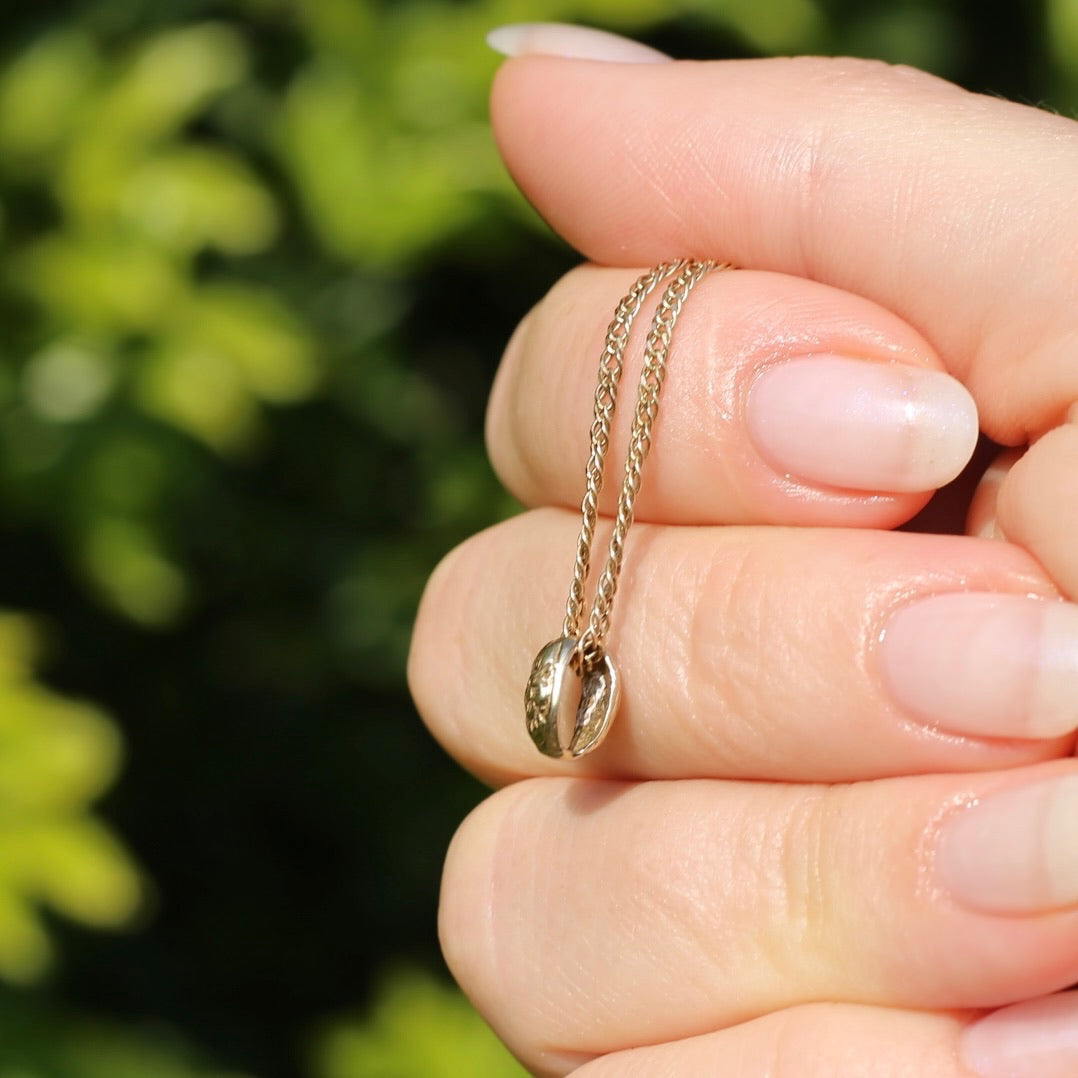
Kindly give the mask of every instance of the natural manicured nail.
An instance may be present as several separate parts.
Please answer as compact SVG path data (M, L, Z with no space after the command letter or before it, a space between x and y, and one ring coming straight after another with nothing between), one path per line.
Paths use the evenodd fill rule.
M975 910L1003 914L1036 914L1078 906L1078 776L1074 774L998 790L953 811L940 826L936 863L939 879L956 901Z
M988 1015L966 1028L960 1039L960 1055L965 1066L980 1078L1074 1078L1078 1073L1078 992L1071 991L1010 1006Z
M749 433L759 453L773 469L817 485L857 490L901 493L932 490L954 479L970 459L978 437L978 418L975 402L961 383L944 373L895 362L877 362L835 355L813 355L768 366L757 378L749 392L746 415Z
M1026 596L969 592L943 594L916 600L898 609L884 628L879 645L881 672L892 697L911 715L923 723L955 733L997 738L1050 738L1078 729L1078 605Z
M967 516L967 534L988 539L1005 539L998 522L998 500L1004 483L1011 469L1024 451L1008 450L998 458L985 470L974 493Z
M521 23L503 26L490 31L486 40L492 49L509 57L528 55L548 55L562 58L635 63L668 61L670 57L647 46L623 37L593 28L559 23Z

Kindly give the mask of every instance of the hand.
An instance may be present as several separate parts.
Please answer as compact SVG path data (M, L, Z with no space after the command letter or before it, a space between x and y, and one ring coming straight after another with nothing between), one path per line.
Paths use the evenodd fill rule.
M610 309L636 273L587 267L562 281L516 336L492 399L491 453L508 484L537 510L466 543L435 574L417 622L411 677L418 704L437 736L468 766L496 783L543 775L495 794L460 830L446 867L441 928L450 965L504 1038L539 1073L606 1074L945 1075L1073 1073L1077 1049L1059 1038L1078 1013L1068 994L969 1024L974 1011L1050 992L1077 980L1076 764L1044 761L1069 750L1078 683L1078 617L1032 558L1008 543L880 532L752 527L755 522L889 526L909 516L969 455L968 401L938 370L945 365L969 384L992 434L1001 439L1007 409L989 399L1016 360L1007 355L979 380L979 361L951 348L991 324L970 276L997 253L988 234L979 258L967 258L958 234L969 185L911 219L954 256L923 267L923 291L957 301L939 327L903 303L916 236L890 234L869 211L908 206L919 184L878 158L895 143L879 131L890 115L924 132L971 107L959 90L910 75L827 64L606 65L532 58L502 69L494 111L509 163L539 208L571 240L610 264L643 266L680 252L729 259L754 269L708 278L684 310L611 640L627 693L610 741L593 756L568 766L538 757L523 731L520 696L533 653L556 629L573 546L594 361ZM823 231L809 219L830 213L828 182L849 186L822 153L852 123L845 145L875 186ZM813 414L859 378L876 391L860 419L839 402L823 421ZM1051 411L1030 380L1016 385L1012 422ZM755 176L726 175L700 165L714 142ZM804 414L795 403L823 375L837 388ZM949 141L924 148L936 176L954 157ZM820 123L812 169L801 168L806 126ZM823 98L861 103L822 123ZM768 180L775 218L758 216ZM905 386L916 407L886 407ZM939 351L885 307L918 324ZM810 178L822 206L802 198ZM941 415L955 422L939 439Z
M1078 521L1078 430L1072 422L1077 398L1078 217L1074 212L1078 175L1078 129L1071 119L972 93L920 72L857 60L804 59L671 65L659 53L603 35L541 26L504 31L503 47L522 53L550 50L648 63L591 63L531 55L500 70L493 98L493 122L504 157L517 182L556 230L588 257L607 266L647 266L677 251L814 279L874 300L919 329L975 397L983 431L1001 446L1032 447L1001 488L998 528L1006 536L1027 546L1071 598L1078 595L1078 554L1072 540Z

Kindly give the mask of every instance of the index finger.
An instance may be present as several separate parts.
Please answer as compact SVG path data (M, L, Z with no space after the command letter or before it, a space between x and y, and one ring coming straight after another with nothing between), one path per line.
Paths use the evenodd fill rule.
M986 434L1003 444L1020 444L1060 422L1078 392L1078 272L1078 124L1043 111L965 92L932 76L875 63L817 58L701 63L617 63L528 56L504 64L494 84L493 121L504 158L522 189L561 235L596 262L622 266L646 265L676 255L716 258L746 267L806 276L869 297L904 318L925 335L975 397Z

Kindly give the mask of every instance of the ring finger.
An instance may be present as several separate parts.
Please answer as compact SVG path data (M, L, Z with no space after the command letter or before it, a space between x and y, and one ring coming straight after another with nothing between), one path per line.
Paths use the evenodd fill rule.
M545 1074L596 1055L718 1031L774 1011L819 1001L930 1009L994 1007L1060 989L1078 979L1078 861L1075 856L1078 773L1066 761L982 776L926 776L828 788L708 781L632 784L546 779L516 784L491 797L463 824L449 852L443 883L440 930L447 960L462 985L516 1054Z

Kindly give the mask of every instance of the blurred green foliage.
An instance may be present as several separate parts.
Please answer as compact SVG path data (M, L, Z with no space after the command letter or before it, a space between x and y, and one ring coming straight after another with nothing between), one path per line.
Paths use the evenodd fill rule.
M51 956L47 931L34 909L40 902L91 926L114 927L128 920L138 905L141 888L136 871L109 832L88 813L88 804L112 782L118 762L119 746L116 730L96 709L60 697L35 683L31 676L35 642L32 628L24 618L0 617L0 976L15 984L34 980L44 972Z
M0 1008L0 1078L250 1078L237 1072L226 1072L200 1061L196 1052L174 1035L158 1030L118 1028L99 1021L52 1014L41 1008L31 1008L17 1003Z
M200 256L252 256L273 244L280 225L276 198L251 167L222 140L196 138L186 129L249 73L248 51L239 33L221 23L203 23L151 34L108 57L91 34L67 24L38 38L9 65L0 80L0 164L16 192L49 192L51 213L34 228L13 229L5 262L7 285L27 305L26 350L14 359L7 420L1 430L11 485L38 490L41 470L66 457L67 482L85 493L78 513L51 500L44 512L63 512L69 556L101 599L137 621L157 626L179 618L190 596L190 574L171 549L160 506L178 477L171 455L133 429L145 416L165 423L222 454L238 453L259 436L264 403L287 404L310 396L321 380L312 335L276 292L225 272L208 275L196 271ZM82 453L80 443L90 429L97 430L92 453Z
M416 970L401 970L384 979L377 991L377 1002L370 1013L353 1022L338 1022L317 1042L311 1070L322 1078L456 1078L473 1075L485 1078L524 1078L525 1072L459 994Z
M398 1078L521 1073L439 970L433 926L438 870L448 835L481 792L431 745L408 705L402 674L415 602L436 559L467 534L514 510L483 460L482 406L500 347L523 312L573 259L512 190L486 129L486 90L498 61L482 42L487 28L506 22L554 18L609 27L684 56L746 56L788 51L847 52L918 64L973 87L1072 109L1078 104L1078 0L1047 0L1045 7L962 0L369 0L69 0L5 11L0 58L0 606L18 612L0 619L0 983L0 1078L225 1078L205 1061L261 1077Z

